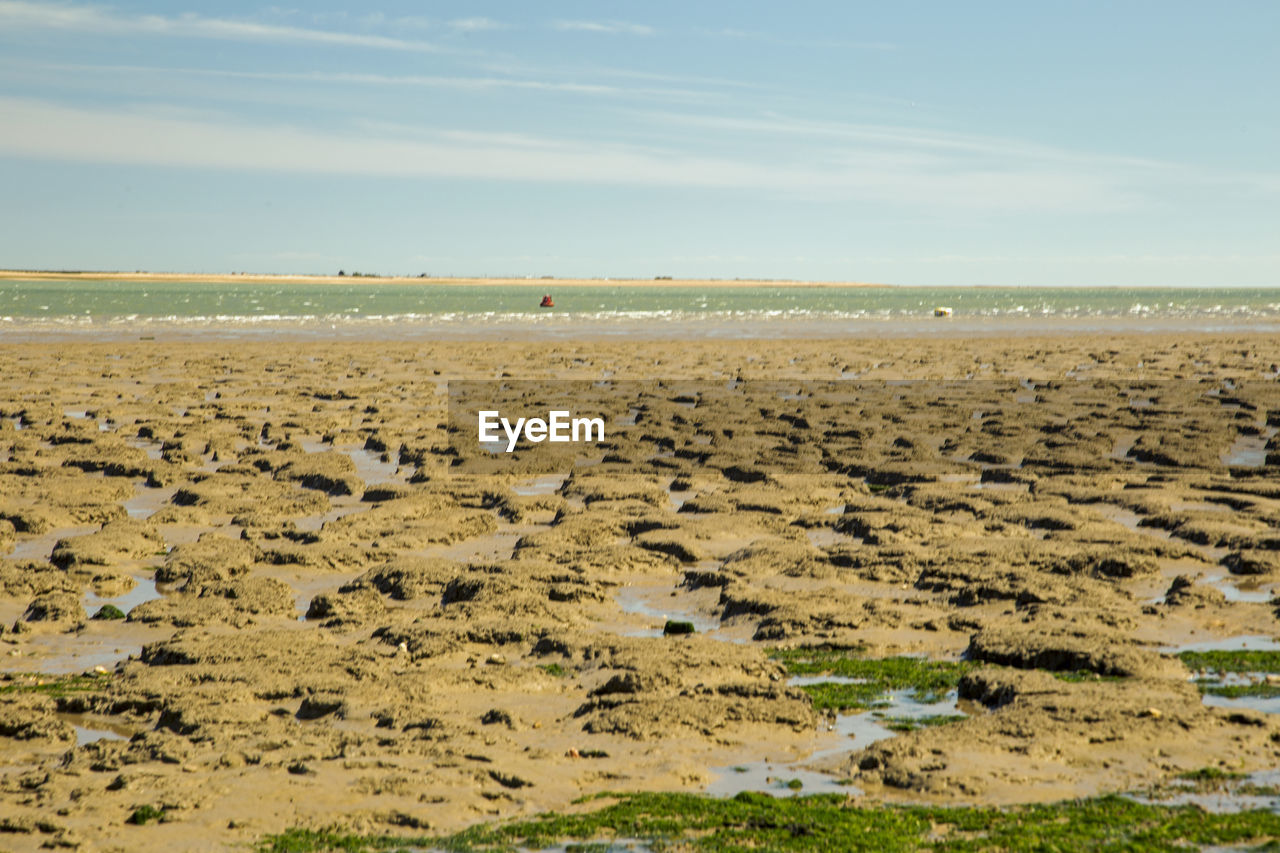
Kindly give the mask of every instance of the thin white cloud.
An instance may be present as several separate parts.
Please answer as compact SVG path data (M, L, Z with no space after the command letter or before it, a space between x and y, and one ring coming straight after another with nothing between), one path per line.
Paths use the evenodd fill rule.
M1025 168L1046 169L1095 177L1104 176L1113 186L1126 185L1168 190L1176 187L1229 189L1235 196L1280 194L1280 173L1252 171L1219 166L1199 166L1144 157L1083 151L1022 139L918 127L811 120L773 114L746 117L636 110L635 115L644 121L732 134L789 137L816 147L841 146L855 158L873 150L924 170L941 163L948 169L959 167L974 171L1018 171Z
M64 106L32 99L0 98L0 110L8 119L5 135L0 135L0 155L41 159L298 173L474 179L703 188L843 198L914 207L999 211L1043 210L1076 212L1110 210L1133 204L1133 194L1103 175L1041 163L1014 164L1000 169L941 159L906 158L875 150L838 152L840 156L786 163L672 149L505 134L413 130L399 134L395 128L346 133L284 125L252 125L141 112L113 111Z
M993 158L1003 162L1010 158L1062 163L1072 162L1095 165L1105 162L1112 165L1139 168L1163 168L1169 164L1144 158L1089 154L1058 147L1014 138L989 136L923 128L880 124L819 121L775 114L748 117L666 112L636 112L646 120L736 134L744 133L807 138L811 140L879 146L902 153L904 157L917 156L911 152L928 152Z
M400 51L437 51L437 47L431 43L370 34L352 33L235 19L207 17L192 13L185 13L176 16L119 14L105 7L51 3L36 3L19 0L0 0L0 28L11 32L36 29L82 32L100 35L143 35L284 43L303 43Z
M711 95L696 90L655 87L633 87L589 82L561 81L501 76L429 75L391 75L361 72L323 71L280 72L274 71L241 71L209 68L49 63L24 64L23 68L80 75L88 74L90 80L102 79L102 75L135 75L172 80L177 77L200 77L236 80L331 85L377 86L381 87L447 89L476 92L506 90L550 92L591 96L687 102L706 100Z
M460 32L477 32L504 29L505 25L485 17L469 17L448 21L448 27Z
M553 28L564 31L578 31L617 35L651 36L657 31L651 26L616 20L604 21L562 20L554 23Z
M875 51L887 51L896 50L898 46L894 43L879 41L856 41L837 39L813 38L800 39L779 37L775 35L732 28L723 28L719 29L703 29L698 31L705 36L764 42L781 45L812 48L817 47Z

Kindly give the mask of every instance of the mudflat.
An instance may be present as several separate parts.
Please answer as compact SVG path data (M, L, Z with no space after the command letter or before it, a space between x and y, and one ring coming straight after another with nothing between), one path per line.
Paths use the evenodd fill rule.
M10 849L225 849L300 827L416 837L556 809L595 792L841 791L854 804L1004 805L1148 790L1197 773L1252 774L1280 760L1276 586L1280 581L1280 345L1273 336L1152 334L1013 338L730 341L220 341L0 346L0 827ZM449 381L589 380L609 426L604 441L575 459L488 459L449 422Z

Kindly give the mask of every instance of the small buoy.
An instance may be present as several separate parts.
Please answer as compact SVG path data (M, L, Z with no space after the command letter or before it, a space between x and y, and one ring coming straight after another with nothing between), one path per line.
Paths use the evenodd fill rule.
M935 317L951 317L953 314L953 310L951 307L939 306L934 309L933 313Z

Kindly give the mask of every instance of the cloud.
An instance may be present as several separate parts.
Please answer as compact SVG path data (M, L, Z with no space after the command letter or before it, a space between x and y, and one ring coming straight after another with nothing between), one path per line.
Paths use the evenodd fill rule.
M457 31L462 32L475 32L504 29L505 25L491 19L483 17L468 17L449 21L448 26Z
M23 65L28 70L36 69L47 72L67 72L78 75L90 75L89 79L100 80L106 75L144 75L169 80L179 77L200 77L234 80L309 84L441 89L477 92L507 90L556 93L600 97L647 99L674 102L706 101L712 95L697 90L656 87L633 87L590 82L560 81L508 76L428 75L393 75L364 72L322 71L244 71L209 68L41 63Z
M1005 161L1009 158L1030 159L1042 162L1073 162L1095 164L1105 161L1110 164L1138 168L1159 168L1168 164L1148 159L1122 156L1086 154L1059 147L1012 138L894 125L813 120L778 114L766 114L749 117L667 112L641 112L637 115L649 120L735 134L748 133L880 146L912 156L907 152L928 152L991 158L995 161Z
M432 52L439 48L427 42L368 34L352 33L224 18L205 17L191 12L175 16L118 14L104 7L0 0L0 29L11 31L26 29L43 29L84 32L100 35L143 35L230 40L317 44L386 50Z
M813 48L817 47L874 51L890 51L898 49L898 44L881 41L858 41L841 39L815 38L798 39L794 38L783 38L773 34L749 31L735 28L721 28L719 29L700 29L700 33L707 36L760 42L806 48Z
M699 188L857 200L897 206L998 211L1040 210L1090 212L1128 207L1136 200L1130 191L1107 175L1035 162L996 166L882 151L841 149L791 163L605 142L522 135L382 127L344 132L279 124L257 125L148 112L69 107L39 100L0 97L0 112L9 117L5 135L0 135L0 154L25 158L277 172Z
M656 33L655 28L645 25L621 21L600 21L562 20L554 23L553 28L564 31L578 31L608 34L619 34L641 36L650 36Z

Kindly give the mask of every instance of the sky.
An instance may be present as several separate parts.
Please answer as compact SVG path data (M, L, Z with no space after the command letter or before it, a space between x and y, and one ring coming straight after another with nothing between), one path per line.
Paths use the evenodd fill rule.
M245 2L0 2L0 267L12 268L333 274L339 269L387 274L741 278L868 281L920 285L1280 286L1280 50L1280 4L1269 0L1080 0L1076 2L666 2L335 2L276 6Z

